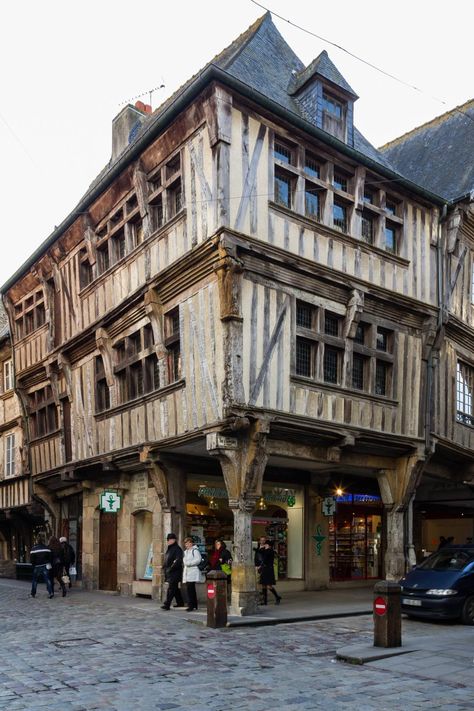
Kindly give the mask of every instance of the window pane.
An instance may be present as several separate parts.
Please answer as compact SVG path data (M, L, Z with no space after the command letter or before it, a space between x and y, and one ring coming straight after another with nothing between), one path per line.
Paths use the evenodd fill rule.
M387 395L387 376L388 366L385 362L381 361L376 361L375 393L378 395Z
M326 313L325 316L324 330L325 334L329 335L338 336L339 334L339 325L340 321L339 317L329 313Z
M395 215L397 206L396 203L387 199L385 208L388 213Z
M292 164L292 152L289 146L287 146L283 143L275 140L274 149L274 157L279 160L288 164Z
M347 218L346 207L340 204L341 203L334 202L333 207L333 226L337 229L346 232L347 226Z
M374 195L372 191L365 187L364 191L363 200L364 202L369 204L373 204L374 200Z
M307 182L305 192L305 215L311 219L319 220L320 211L319 208L319 197L318 192L316 188L309 187L309 185Z
M323 91L323 98L322 102L323 106L323 110L327 111L337 118L342 119L343 109L342 103L338 101L333 97L329 94Z
M338 380L338 352L336 349L330 348L326 346L324 353L324 381L332 383L337 384Z
M334 174L334 178L333 183L334 187L340 190L347 192L347 178L343 175L339 173L335 172Z
M353 354L352 379L352 384L353 388L362 390L364 387L364 358L357 354Z
M313 347L312 342L304 339L298 338L296 340L296 374L307 377L312 377L312 353Z
M297 302L296 311L296 325L305 328L311 329L313 326L313 318L314 308L307 304L301 302Z
M377 350L384 351L388 351L388 331L381 328L377 328L376 341L376 346Z
M466 364L459 361L457 363L456 386L457 420L465 424L474 425L473 400L474 369Z
M374 229L374 225L373 218L367 215L362 215L361 228L361 235L363 240L369 244L373 244Z
M306 152L305 157L305 165L304 170L306 174L320 179L320 167L318 162L310 153Z
M396 232L395 228L387 225L385 228L385 249L390 252L396 252Z
M291 179L280 171L275 171L275 202L276 202L286 207L291 208Z
M356 332L354 338L354 342L358 343L363 345L365 341L365 329L363 325L359 324L357 327Z

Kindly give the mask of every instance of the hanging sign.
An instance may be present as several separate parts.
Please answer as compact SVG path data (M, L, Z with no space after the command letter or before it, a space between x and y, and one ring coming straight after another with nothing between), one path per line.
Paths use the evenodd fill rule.
M322 513L327 516L331 516L334 515L336 508L336 501L334 497L325 497L322 502Z
M117 492L111 491L104 491L100 497L100 507L102 511L107 512L115 513L119 511L121 507L121 496Z

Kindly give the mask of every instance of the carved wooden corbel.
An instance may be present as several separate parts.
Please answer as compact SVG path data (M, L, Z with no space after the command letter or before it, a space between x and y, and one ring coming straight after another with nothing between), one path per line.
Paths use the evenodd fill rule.
M95 265L97 260L97 252L96 247L97 237L93 227L91 218L89 214L83 215L84 242L87 253L90 265Z
M103 361L106 380L108 387L114 389L115 381L113 367L113 352L112 343L107 331L103 328L98 328L96 332L96 344Z
M349 300L347 306L346 316L343 325L343 338L354 338L356 333L358 323L359 323L361 315L363 311L364 301L364 293L356 289L353 289Z
M143 226L144 239L148 238L152 232L152 228L149 209L148 198L147 176L139 160L133 171L133 183L135 188L137 200L139 208L140 216L142 220Z
M59 407L60 402L59 391L57 361L56 358L46 362L46 374L50 382L52 392L54 401L56 406Z

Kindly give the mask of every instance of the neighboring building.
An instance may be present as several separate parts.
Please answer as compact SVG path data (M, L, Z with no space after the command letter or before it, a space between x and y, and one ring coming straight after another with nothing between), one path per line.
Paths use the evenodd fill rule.
M31 481L23 465L23 430L20 403L14 389L15 381L9 329L6 314L0 304L0 576L16 576L15 563L26 563L35 530L44 526L44 514L42 508L31 499Z
M355 93L324 52L306 68L265 15L150 116L143 105L125 107L113 123L113 158L77 206L2 289L12 328L17 382L28 419L28 458L36 496L48 510L56 531L73 537L81 554L84 586L161 596L161 566L148 563L161 560L166 532L190 533L209 545L217 534L233 544L232 604L237 612L250 613L256 605L252 544L262 533L277 541L281 589L314 589L334 583L402 575L407 565L409 507L426 460L425 439L429 343L438 315L438 222L445 201L401 176L354 127ZM105 491L121 494L121 509L115 514L100 511L98 498ZM342 489L331 513L336 488Z
M430 453L415 499L415 542L419 553L435 548L440 536L454 536L456 542L461 543L474 535L474 159L474 99L396 139L380 149L396 168L411 180L442 196L449 203L439 231L439 276L438 285L441 307L437 321L433 323L428 362L434 373L426 434L427 449Z

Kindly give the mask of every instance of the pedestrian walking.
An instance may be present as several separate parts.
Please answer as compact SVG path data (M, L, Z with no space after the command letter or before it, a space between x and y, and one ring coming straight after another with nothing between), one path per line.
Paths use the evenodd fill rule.
M183 599L179 588L179 584L182 578L183 566L183 549L178 545L176 534L170 532L167 536L167 542L168 548L165 554L163 568L165 580L168 584L168 589L164 604L160 608L166 611L170 609L172 600L175 599L176 601L175 607L184 607Z
M267 605L267 591L270 590L275 598L275 604L279 605L282 598L278 594L274 586L276 584L274 567L275 555L273 548L273 543L268 539L267 539L262 549L261 556L261 563L259 568L260 582L262 589L262 595L263 605Z
M184 551L183 563L184 567L183 572L183 582L186 586L187 597L188 605L186 609L189 612L198 609L198 605L196 589L196 583L201 581L201 573L199 566L202 560L201 554L198 548L194 543L193 538L187 537L184 541L185 550Z
M62 578L65 574L65 567L63 550L59 541L55 536L51 536L49 540L48 545L52 553L52 569L50 573L54 593L54 581L57 580L62 591L62 596L65 597L67 593L65 583Z
M64 567L65 573L69 578L69 588L71 588L71 578L72 570L74 570L75 558L75 553L73 548L68 542L66 537L62 536L59 539L63 553Z
M46 583L49 598L53 598L54 594L49 573L52 567L52 552L50 548L46 546L44 538L38 535L36 544L32 548L30 552L30 561L33 567L32 578L31 597L35 598L37 589L37 583L42 580Z

